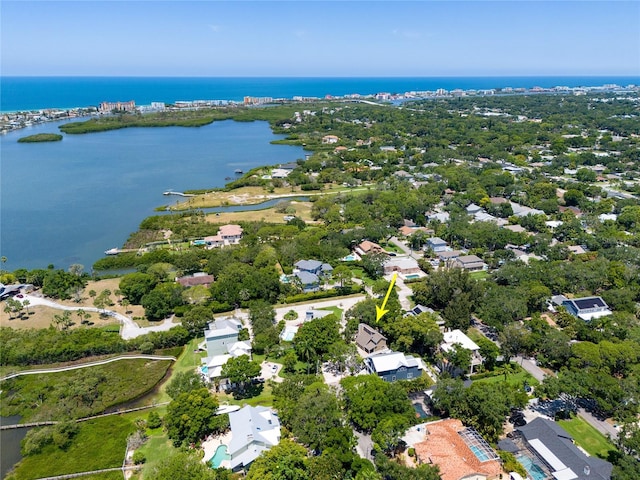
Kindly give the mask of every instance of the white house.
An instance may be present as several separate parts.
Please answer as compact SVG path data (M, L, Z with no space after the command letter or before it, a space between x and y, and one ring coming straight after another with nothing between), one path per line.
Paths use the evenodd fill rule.
M459 329L457 329L443 333L443 342L439 347L445 352L450 352L454 350L456 346L464 348L472 352L470 371L469 373L473 373L474 367L483 363L483 359L479 353L480 348L478 345Z
M234 318L219 318L208 324L208 330L205 330L205 340L207 352L207 358L202 360L205 367L201 370L208 380L212 380L221 376L222 368L230 358L234 358L243 355L251 356L251 343L248 341L238 341L238 334L243 324L238 320Z
M279 418L269 408L260 406L254 407L248 405L241 409L229 414L229 419L232 438L227 448L230 455L230 465L232 470L248 467L261 453L278 444L280 440L280 425Z

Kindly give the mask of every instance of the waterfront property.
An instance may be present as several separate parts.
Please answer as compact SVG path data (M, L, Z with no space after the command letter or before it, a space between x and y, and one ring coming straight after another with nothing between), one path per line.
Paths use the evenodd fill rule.
M237 245L240 241L242 237L243 231L242 227L238 225L222 225L216 235L206 237L203 239L209 249L233 245Z
M278 444L280 440L280 426L279 417L268 408L260 406L254 407L248 405L237 411L229 413L229 419L232 437L229 444L230 464L231 469L236 470L246 468L263 452Z

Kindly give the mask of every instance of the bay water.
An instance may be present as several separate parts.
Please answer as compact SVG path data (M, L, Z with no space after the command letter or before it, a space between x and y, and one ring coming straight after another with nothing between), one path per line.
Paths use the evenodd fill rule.
M167 190L180 191L224 186L228 177L236 178L235 169L246 171L257 166L281 164L304 158L305 154L301 147L269 144L273 140L283 137L273 134L267 122L244 122L223 121L196 128L189 127L133 128L79 135L65 135L61 142L17 143L18 138L37 133L58 131L59 122L47 123L8 133L0 138L0 254L8 259L3 267L8 270L42 268L52 263L56 268L66 268L75 263L83 264L86 270L110 248L121 246L144 218L155 213L155 207L175 203L177 197L162 195Z

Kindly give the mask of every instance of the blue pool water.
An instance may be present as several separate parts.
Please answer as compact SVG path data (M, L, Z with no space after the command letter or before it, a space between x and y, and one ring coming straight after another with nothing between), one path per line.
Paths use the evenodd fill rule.
M341 261L355 261L356 259L355 255L354 254L350 254L341 259L343 260Z
M209 463L212 468L219 468L222 461L231 459L229 454L228 454L226 445L220 445L216 450L214 456L210 459Z
M194 246L195 245L201 246L202 245L206 245L207 242L203 240L195 240L192 242Z
M523 466L531 477L535 480L545 480L547 477L543 470L536 464L534 463L532 459L525 455L520 455L516 457Z
M469 447L478 459L479 461L483 462L489 460L489 456L479 448L476 446L469 446Z
M413 406L415 410L419 417L420 418L426 418L427 416L427 415L423 408L421 404L413 404Z
M405 276L406 279L414 279L419 278L419 275L417 274L410 274Z
M201 369L202 373L207 374L208 372L208 366L204 365L206 366L202 366Z

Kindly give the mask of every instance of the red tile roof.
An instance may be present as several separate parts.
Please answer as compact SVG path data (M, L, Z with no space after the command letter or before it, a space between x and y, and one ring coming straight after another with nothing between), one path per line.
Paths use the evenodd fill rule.
M428 434L424 441L414 445L417 457L423 463L430 463L438 466L442 480L460 480L470 475L477 474L485 475L489 478L498 478L502 470L500 463L494 460L480 462L458 433L465 428L459 419L448 419L426 424Z

